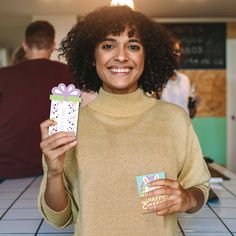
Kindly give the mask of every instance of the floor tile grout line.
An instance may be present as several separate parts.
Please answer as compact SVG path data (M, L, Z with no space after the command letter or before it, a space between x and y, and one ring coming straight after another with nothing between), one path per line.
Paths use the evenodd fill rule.
M231 235L234 235L230 229L228 227L218 215L211 206L207 203L208 206L216 216L221 222L225 227Z
M178 219L177 222L182 234L184 235L182 236L185 236L184 230L183 229Z
M45 219L42 219L34 235L35 236L37 236L41 226L44 220Z
M1 221L2 219L7 213L18 199L23 195L23 192L24 194L26 190L35 182L38 177L35 177L30 183L30 184L25 187L25 188L18 196L7 209L2 215L0 218Z
M16 219L12 218L14 219L4 219L1 221L8 222L16 222L20 221L18 222L25 221L30 221L28 220L34 221L38 221L42 219L43 218L37 218L31 219L33 218L29 219L28 218L24 219ZM0 233L1 235L1 231Z
M236 194L235 194L225 186L222 184L220 184L223 188L229 192L235 197L236 197Z
M29 185L25 187L19 195L14 201L8 208L0 218L1 221L2 219L6 214L12 207L15 203L26 191L26 190L30 188L33 183L37 180L37 177L34 178ZM214 208L208 204L207 204L209 208L216 216L222 223L231 235L234 235L232 231L229 229L223 221L214 210ZM34 236L41 235L39 234L38 234L41 227L43 223L44 219L41 219L41 221L35 233L34 232ZM178 225L180 229L180 232L185 236L185 233L179 221L177 221ZM236 195L232 192L226 187L223 184L222 187L229 192L235 197L236 197Z

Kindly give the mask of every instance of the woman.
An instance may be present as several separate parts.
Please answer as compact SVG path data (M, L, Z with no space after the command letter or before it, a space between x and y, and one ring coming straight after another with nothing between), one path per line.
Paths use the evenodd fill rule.
M19 47L13 55L12 60L12 65L13 65L26 61L27 59L25 51L23 47L20 47L20 49Z
M176 106L160 101L144 94L161 90L174 71L176 64L176 59L173 53L173 45L167 32L159 25L142 14L124 6L104 7L89 14L75 25L62 43L62 50L68 62L69 67L74 71L79 89L87 91L98 91L98 97L87 106L81 108L79 120L78 139L72 133L60 132L49 137L47 128L55 123L49 119L41 124L42 139L41 146L44 157L44 174L39 197L39 205L42 213L47 221L59 227L64 227L72 223L75 224L75 235L97 236L114 235L130 236L157 235L177 235L178 230L175 212L194 212L202 207L208 196L208 186L209 174L203 159L199 144L190 120L184 111ZM149 184L151 191L144 196L150 198L158 196L165 196L163 203L147 208L152 213L142 214L135 177L158 172L164 172L167 179L157 179ZM162 188L151 188L158 186Z

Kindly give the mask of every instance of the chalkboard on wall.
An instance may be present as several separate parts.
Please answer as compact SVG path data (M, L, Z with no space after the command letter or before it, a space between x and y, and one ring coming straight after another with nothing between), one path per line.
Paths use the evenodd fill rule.
M172 24L166 23L165 26L171 31L181 40L183 48L183 61L181 65L181 69L225 69L226 61L226 23L180 23Z

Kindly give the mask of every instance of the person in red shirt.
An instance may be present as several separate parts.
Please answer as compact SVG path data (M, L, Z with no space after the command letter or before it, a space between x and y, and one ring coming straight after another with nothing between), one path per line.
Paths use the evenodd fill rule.
M50 102L49 97L52 88L61 83L68 85L74 82L74 77L65 64L55 61L50 60L51 53L53 52L55 45L55 29L48 21L34 21L26 28L24 41L22 45L26 55L27 60L17 64L6 67L0 69L0 179L9 178L18 178L38 175L42 174L42 156L39 144L41 139L40 130L40 123L49 117L50 109Z

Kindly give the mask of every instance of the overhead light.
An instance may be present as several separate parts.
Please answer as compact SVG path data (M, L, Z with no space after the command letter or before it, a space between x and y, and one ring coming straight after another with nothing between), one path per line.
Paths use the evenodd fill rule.
M133 9L134 9L134 5L133 0L112 0L111 2L111 6L126 5Z

